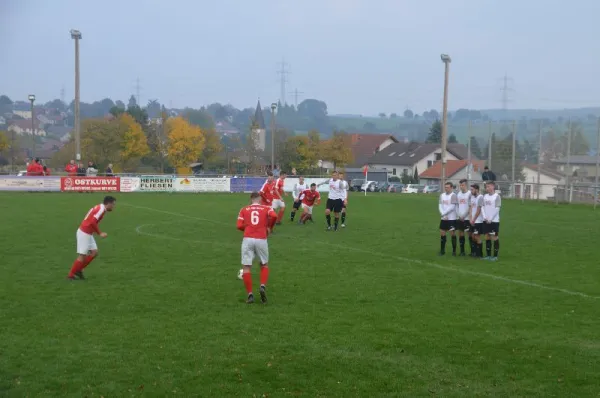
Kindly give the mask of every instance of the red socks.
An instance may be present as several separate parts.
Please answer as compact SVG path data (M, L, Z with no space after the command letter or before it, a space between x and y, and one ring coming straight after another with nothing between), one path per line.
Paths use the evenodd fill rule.
M282 220L284 216L284 212L285 210L283 209L279 209L277 220L277 222L281 222L281 220Z
M73 264L68 276L69 278L73 278L75 275L75 273L82 269L84 263L76 259Z
M260 284L262 285L266 285L268 281L269 273L269 269L267 264L263 264L265 265L261 266L260 273Z
M244 272L243 275L243 280L246 290L248 294L252 293L252 276L250 272Z
M83 264L82 265L81 270L85 269L90 263L94 260L95 256L88 255L84 260Z

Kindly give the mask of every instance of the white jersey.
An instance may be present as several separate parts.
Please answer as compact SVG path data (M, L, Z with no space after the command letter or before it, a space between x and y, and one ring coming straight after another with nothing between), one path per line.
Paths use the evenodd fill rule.
M482 223L483 221L483 216L481 211L480 211L478 216L476 217L478 209L479 208L483 206L483 195L480 194L476 196L472 195L471 198L471 210L470 219L475 221L473 222L476 223Z
M463 193L460 190L457 194L457 199L458 203L457 214L458 218L461 218L465 220L470 220L469 214L470 204L472 194L468 191Z
M301 193L309 189L309 185L305 182L303 184L297 183L295 183L293 189L292 194L295 202L296 201L299 199Z
M343 200L346 200L348 196L348 193L349 185L346 181L342 180L343 186Z
M499 216L501 204L501 198L499 194L495 193L484 195L483 200L482 212L484 221L488 221L496 223L500 221L500 216Z
M455 193L451 192L450 194L442 193L439 199L439 211L442 218L446 218L449 220L457 220L457 197Z
M345 199L344 194L344 190L345 182L341 180L336 180L330 179L329 184L329 191L328 198L332 200L341 200Z

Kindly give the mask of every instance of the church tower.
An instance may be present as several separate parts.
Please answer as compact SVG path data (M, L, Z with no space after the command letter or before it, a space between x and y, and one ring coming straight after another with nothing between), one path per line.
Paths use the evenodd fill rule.
M265 123L261 106L259 99L258 101L253 121L253 127L251 133L253 134L255 141L257 150L264 151L266 144L266 130Z

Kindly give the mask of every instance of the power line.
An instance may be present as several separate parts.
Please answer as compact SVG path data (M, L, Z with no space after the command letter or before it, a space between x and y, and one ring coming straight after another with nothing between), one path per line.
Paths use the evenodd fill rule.
M508 84L515 84L512 78L508 77L506 73L502 79L502 87L500 90L502 93L502 100L501 98L502 104L503 116L504 120L507 120L508 103L514 101L509 98L509 92L514 92L514 88L513 90Z
M294 105L297 110L298 104L298 99L305 93L300 91L296 88L295 90L289 93L289 94L293 95L294 99Z
M136 98L138 106L142 107L141 102L141 92L143 87L141 85L139 77L137 79L136 77L136 82L134 86L134 89L136 93Z
M278 76L279 74L280 90L280 96L279 100L282 105L286 105L286 97L285 99L286 91L286 83L290 81L286 77L290 74L289 66L283 58L282 61L279 65Z
M64 84L63 84L60 91L60 99L63 104L66 104L65 99L65 89Z

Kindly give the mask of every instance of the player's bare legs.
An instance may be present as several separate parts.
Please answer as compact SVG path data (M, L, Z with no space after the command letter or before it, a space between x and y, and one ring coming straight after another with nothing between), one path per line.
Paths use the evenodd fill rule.
M67 279L74 280L76 275L79 279L85 279L83 274L83 270L97 257L98 251L96 250L90 250L87 255L79 254L77 258L73 264Z
M243 279L242 277L247 293L247 303L250 304L254 303L253 288L252 282L251 265L243 265Z
M269 268L267 263L260 265L260 292L261 302L264 304L268 303L267 302L266 289L266 285L268 281L269 273Z

